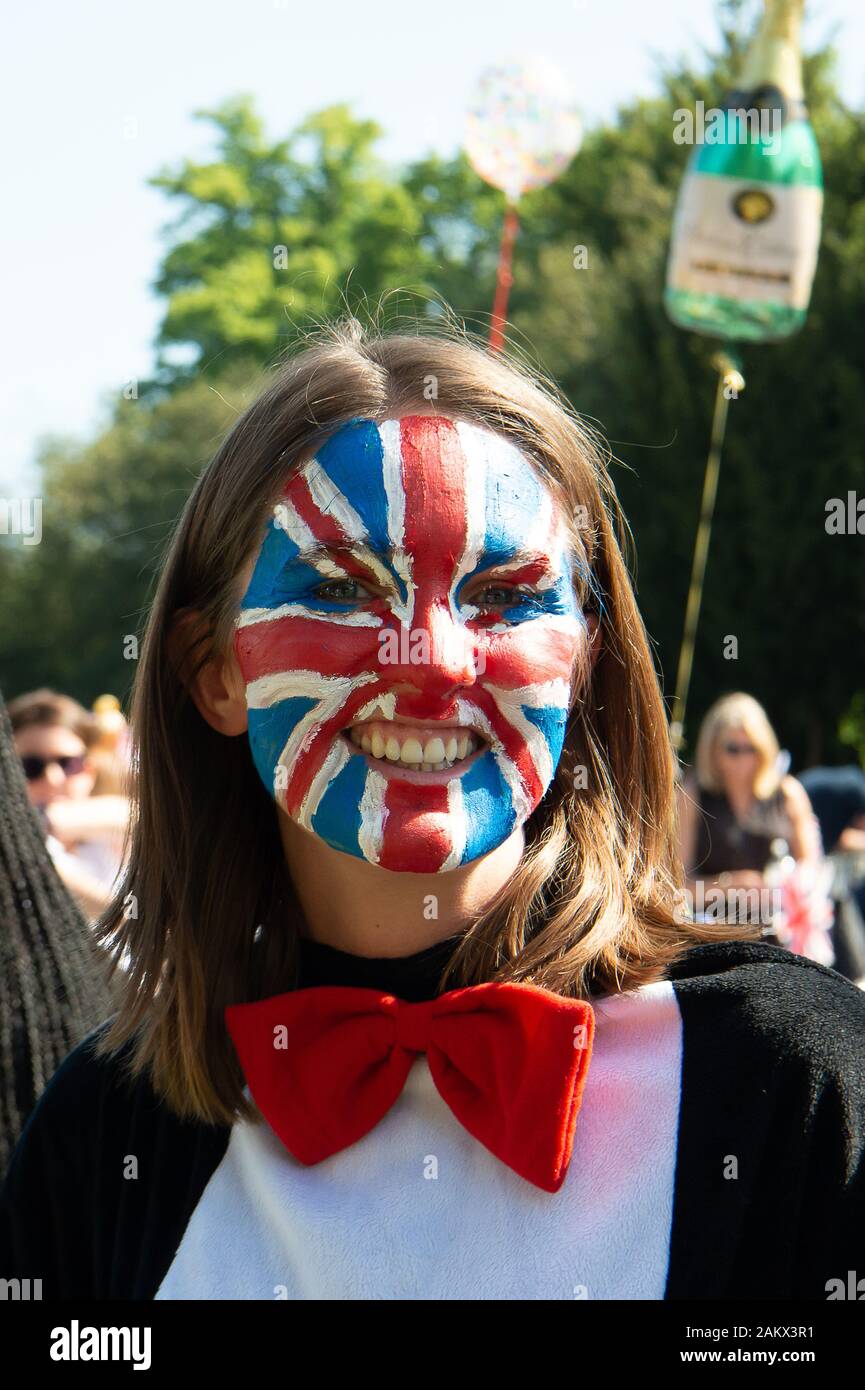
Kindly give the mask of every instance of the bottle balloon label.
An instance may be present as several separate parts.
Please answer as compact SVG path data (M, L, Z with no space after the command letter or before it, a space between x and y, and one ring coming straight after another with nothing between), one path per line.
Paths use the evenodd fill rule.
M692 168L683 182L674 222L668 276L668 308L678 321L677 307L681 308L686 326L734 337L780 336L794 329L807 310L819 247L823 190L814 184L778 182L703 172Z

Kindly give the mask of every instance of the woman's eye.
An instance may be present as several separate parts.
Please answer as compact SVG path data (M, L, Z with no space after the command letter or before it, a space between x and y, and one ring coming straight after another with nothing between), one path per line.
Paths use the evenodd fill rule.
M531 591L521 587L504 584L489 583L477 592L469 601L474 605L481 608L495 608L513 606L526 601L534 596Z
M313 590L314 596L322 599L339 602L361 601L370 599L372 595L359 581L351 580L334 580L324 582Z

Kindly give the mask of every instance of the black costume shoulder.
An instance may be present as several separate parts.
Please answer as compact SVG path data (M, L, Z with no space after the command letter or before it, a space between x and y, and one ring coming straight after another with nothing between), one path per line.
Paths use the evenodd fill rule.
M760 943L725 943L696 947L670 971L683 1020L682 1099L668 1298L781 1297L827 1298L826 1283L865 1263L865 994L836 972L778 947Z
M152 1298L204 1187L227 1147L231 1128L181 1120L157 1098L147 1076L128 1078L128 1046L104 1057L95 1055L94 1045L109 1025L103 1024L70 1053L46 1087L19 1140L0 1197L0 1277L42 1278L43 1298Z

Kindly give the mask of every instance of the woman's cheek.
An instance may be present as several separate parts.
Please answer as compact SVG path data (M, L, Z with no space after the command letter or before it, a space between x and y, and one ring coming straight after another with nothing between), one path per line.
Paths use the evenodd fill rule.
M299 672L321 672L323 686L337 665L339 674L348 676L376 672L381 665L378 635L380 628L352 631L349 645L344 642L344 634L334 634L332 640L325 624L316 622L314 630L317 641L311 641L308 636L294 636L290 630L290 620L283 620L269 632L264 624L251 629L238 629L235 635L235 654L246 687L264 676L285 673L287 677Z
M517 625L505 633L489 633L479 649L486 672L510 677L509 683L541 684L556 680L570 680L588 658L587 630L582 615L567 619L559 617L541 618ZM525 678L523 682L518 681L521 673Z

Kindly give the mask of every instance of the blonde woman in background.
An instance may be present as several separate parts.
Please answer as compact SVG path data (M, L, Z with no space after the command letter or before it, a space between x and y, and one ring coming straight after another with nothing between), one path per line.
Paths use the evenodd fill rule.
M782 772L779 743L764 708L751 696L742 692L724 695L707 711L698 736L695 771L684 779L680 790L679 823L680 845L687 886L698 902L706 899L710 889L762 890L767 887L766 868L781 852L799 863L817 863L821 857L819 828L806 793L799 780Z

